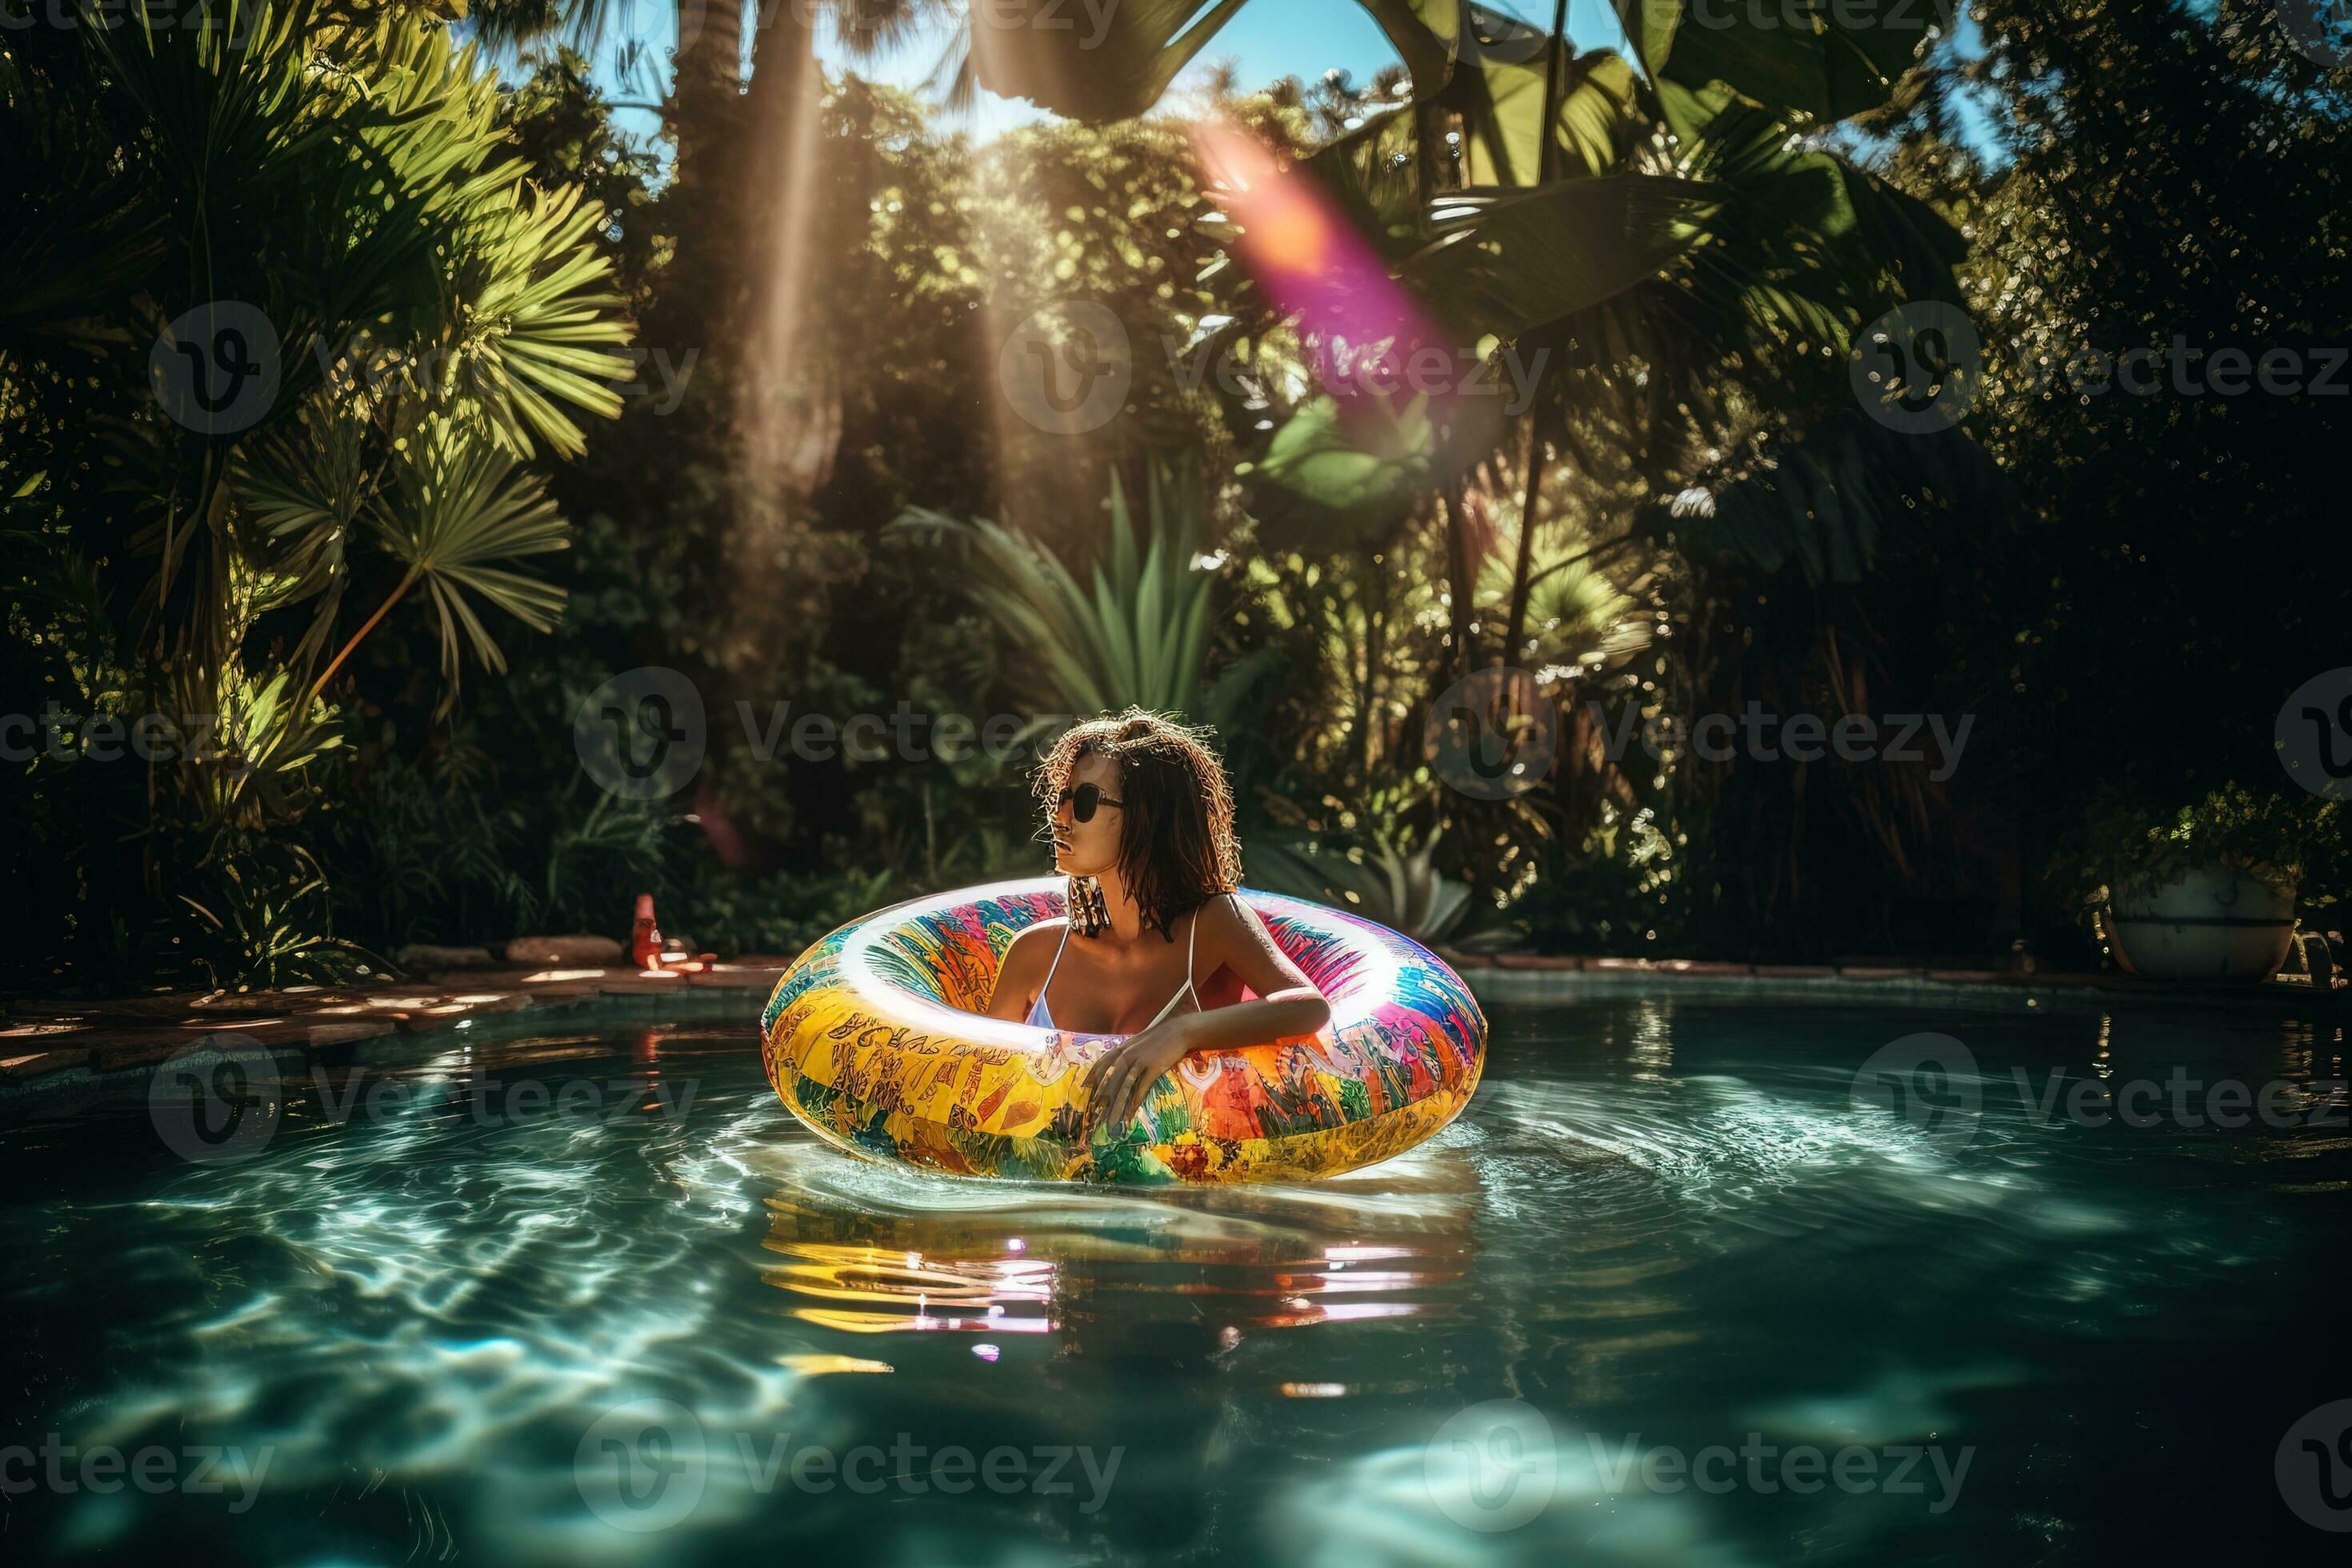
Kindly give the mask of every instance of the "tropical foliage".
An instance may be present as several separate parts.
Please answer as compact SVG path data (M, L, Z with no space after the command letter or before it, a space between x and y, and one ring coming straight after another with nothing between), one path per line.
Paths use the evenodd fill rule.
M289 833L317 804L320 756L344 742L349 658L418 589L439 646L440 710L455 701L464 664L503 669L498 621L547 630L564 595L522 563L568 542L534 458L583 450L582 417L614 414L628 329L593 233L603 218L573 188L537 185L509 150L495 79L436 17L403 10L360 17L300 5L261 7L229 28L43 27L11 33L1 87L10 142L8 275L27 280L0 321L0 489L9 496L12 687L58 706L83 744L50 747L21 780L37 831L13 868L42 899L58 963L131 935L173 950L156 963L268 980L358 962L341 947L278 933L325 886ZM193 765L110 766L90 740L147 719L206 747ZM194 930L151 917L163 897L194 910ZM274 842L293 869L260 875L248 859Z
M1796 957L2069 941L2070 899L2168 833L2294 860L2315 889L2341 875L2332 817L2268 773L2271 718L2347 618L2336 578L2279 605L2277 558L2325 535L2335 405L2304 400L2061 396L2053 366L2142 338L2318 348L2352 331L2339 266L2344 89L2241 5L1980 3L1968 44L1859 8L1687 8L1622 0L1618 32L1579 45L1557 3L1523 19L1460 0L1361 0L1398 62L1371 78L1248 84L1210 64L1244 0L1117 5L1098 39L990 7L943 62L950 95L987 86L1056 112L980 143L916 98L819 67L812 18L858 55L966 15L923 0L769 11L684 5L674 69L630 43L626 7L499 0L470 13L284 1L234 47L198 32L37 28L0 37L12 225L0 238L0 438L10 688L73 715L201 715L215 760L105 763L102 725L8 764L14 874L56 917L15 963L41 984L266 984L357 968L400 943L616 926L643 889L700 946L784 952L891 895L1037 868L1025 765L1053 717L1143 702L1214 723L1234 774L1252 879L1353 905L1430 940ZM1767 711L1976 716L1965 770L1706 758L1625 742L1671 718ZM675 796L619 799L582 768L572 716L617 674L675 670L700 700L705 754ZM1910 435L1852 376L1871 324L1922 302L1966 310L1993 360L1957 428ZM1092 428L1058 428L1014 395L1007 356L1083 305L1129 380ZM1434 716L1494 666L1506 731L1550 742L1538 787L1496 800L1449 787ZM795 743L795 723L866 714L897 729L881 753ZM1016 744L954 752L929 725L1004 715ZM613 82L661 116L656 144L616 128ZM1430 353L1452 369L1431 385L1391 374Z
M1132 515L1120 479L1114 474L1108 505L1108 548L1084 587L1054 553L1032 537L984 521L962 522L920 508L908 511L901 525L944 533L962 544L971 588L980 604L1037 674L1039 698L1078 714L1121 711L1129 707L1198 715L1215 582L1205 557L1206 504L1198 476L1152 470L1141 519Z

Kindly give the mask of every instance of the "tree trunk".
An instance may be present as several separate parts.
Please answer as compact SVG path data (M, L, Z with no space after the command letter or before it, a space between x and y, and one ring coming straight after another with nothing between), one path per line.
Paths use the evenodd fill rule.
M1470 626L1477 579L1469 518L1471 479L1467 473L1456 481L1444 500L1449 576L1451 580L1450 628L1453 648L1452 669L1456 678L1468 673L1475 666Z
M1532 585L1531 574L1542 479L1547 465L1547 405L1539 374L1535 405L1530 410L1528 447L1511 597L1507 613L1502 658L1507 664L1520 659Z
M675 10L678 42L675 57L670 123L676 148L675 177L682 183L702 176L703 153L724 134L723 126L740 91L744 0L677 0Z
M1549 364L1549 355L1539 363L1528 424L1528 462L1511 596L1507 614L1502 658L1507 664L1519 659L1531 587L1530 575L1546 457L1546 406L1543 368ZM1559 110L1567 44L1565 30L1568 0L1557 0L1551 35L1547 41L1546 77L1537 174L1539 185L1555 177L1556 122ZM1523 334L1520 342L1523 346L1530 334Z
M814 54L814 26L800 20L801 6L782 6L755 39L754 66L744 109L749 148L738 165L737 215L748 249L750 289L741 346L751 366L793 366L792 375L765 378L780 389L787 380L803 390L818 361L803 350L813 254L810 239L818 220L822 77ZM772 411L754 449L782 440L777 413Z

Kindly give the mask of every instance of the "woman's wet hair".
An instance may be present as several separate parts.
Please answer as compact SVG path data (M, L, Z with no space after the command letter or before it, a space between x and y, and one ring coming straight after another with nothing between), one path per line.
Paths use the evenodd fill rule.
M1100 754L1116 764L1119 783L1110 793L1122 803L1118 867L1147 924L1172 942L1173 921L1210 899L1238 889L1241 868L1231 789L1223 763L1206 742L1210 731L1143 709L1080 723L1059 738L1040 765L1033 788L1050 816L1080 758Z

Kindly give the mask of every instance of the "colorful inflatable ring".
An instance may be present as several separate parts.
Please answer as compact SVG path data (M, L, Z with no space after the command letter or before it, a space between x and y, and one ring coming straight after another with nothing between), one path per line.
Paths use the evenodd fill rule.
M1486 1025L1460 976L1423 947L1379 925L1317 904L1247 890L1242 896L1332 1005L1332 1022L1317 1036L1192 1057L1158 1082L1129 1127L1078 1140L1085 1068L1117 1040L981 1017L1001 956L1023 927L1064 912L1063 881L1048 879L960 890L898 905L834 931L805 952L781 979L761 1016L766 1072L783 1102L818 1135L845 1150L955 1174L1139 1184L1285 1181L1331 1175L1371 1164L1419 1143L1447 1124L1468 1100L1482 1073Z

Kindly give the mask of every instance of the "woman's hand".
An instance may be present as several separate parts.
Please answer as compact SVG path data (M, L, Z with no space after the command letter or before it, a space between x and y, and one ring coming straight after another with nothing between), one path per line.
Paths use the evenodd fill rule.
M1081 1135L1090 1142L1098 1129L1122 1130L1137 1115L1151 1087L1192 1050L1197 1020L1205 1016L1198 1013L1172 1016L1129 1037L1095 1061L1083 1082L1088 1106Z

